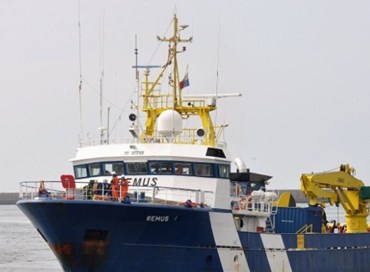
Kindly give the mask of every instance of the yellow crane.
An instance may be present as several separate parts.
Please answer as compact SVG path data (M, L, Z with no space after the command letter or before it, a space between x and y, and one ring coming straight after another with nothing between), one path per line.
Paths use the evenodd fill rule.
M301 179L301 190L309 201L309 205L314 206L321 205L325 207L325 204L319 200L327 199L331 205L336 204L336 205L341 204L345 211L346 222L347 226L347 233L367 232L367 217L369 213L370 193L370 187L364 185L362 181L354 177L354 169L347 164L342 164L338 171L316 173L306 174L302 174Z

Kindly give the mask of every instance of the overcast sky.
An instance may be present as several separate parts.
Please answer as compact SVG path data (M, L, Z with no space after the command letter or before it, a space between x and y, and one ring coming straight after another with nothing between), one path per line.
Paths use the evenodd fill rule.
M299 176L305 172L329 170L347 162L357 169L357 176L370 186L370 173L370 1L310 0L262 1L233 0L223 1L206 0L198 1L160 1L80 0L82 74L84 78L82 93L83 131L93 137L98 137L99 117L99 81L102 51L104 58L104 108L111 107L110 124L115 126L113 136L126 136L127 117L129 113L128 103L135 89L134 60L134 37L138 35L139 60L140 64L164 64L168 45L157 46L156 35L164 35L175 11L181 23L191 25L184 34L193 36L193 42L187 46L187 53L181 57L183 71L188 64L190 83L187 93L214 93L218 82L218 92L242 92L242 98L230 98L218 101L217 121L229 124L225 136L232 157L240 157L252 171L272 175L271 188L299 188ZM79 35L78 20L79 0L54 1L46 0L1 0L0 5L0 66L2 98L1 109L1 192L16 192L19 188L19 182L25 180L58 180L61 174L72 173L70 159L74 157L80 131L78 92L79 78Z

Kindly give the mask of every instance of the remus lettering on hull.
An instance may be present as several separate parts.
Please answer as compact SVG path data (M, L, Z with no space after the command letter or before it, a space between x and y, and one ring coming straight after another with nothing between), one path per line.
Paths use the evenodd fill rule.
M134 178L129 178L126 180L130 181L128 182L134 186L156 186L158 178L156 177L150 177L146 178L140 177L136 178L136 177Z

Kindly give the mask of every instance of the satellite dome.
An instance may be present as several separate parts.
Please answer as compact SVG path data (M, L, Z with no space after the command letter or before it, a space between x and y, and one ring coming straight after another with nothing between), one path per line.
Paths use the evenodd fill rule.
M172 136L176 136L182 133L182 120L181 116L177 111L173 110L167 110L163 112L162 112L158 118L157 123L157 130L160 135L167 137Z

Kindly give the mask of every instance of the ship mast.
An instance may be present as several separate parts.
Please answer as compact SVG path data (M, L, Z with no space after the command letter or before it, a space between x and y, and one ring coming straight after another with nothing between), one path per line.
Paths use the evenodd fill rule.
M197 116L201 119L203 132L204 136L201 143L205 145L216 146L216 137L214 125L210 116L210 112L216 109L215 103L207 105L205 100L201 99L183 100L180 85L180 79L179 75L177 54L185 52L187 47L183 46L179 51L177 46L181 43L192 42L192 37L186 39L180 38L180 32L188 27L187 25L179 25L177 16L174 13L173 24L173 32L171 37L161 37L157 36L157 39L162 42L169 42L168 60L162 67L161 71L154 82L149 82L149 70L145 75L144 83L143 106L143 110L147 115L146 119L145 130L141 136L141 141L145 142L155 136L155 126L157 119L162 112L168 110L173 110L179 113L182 119L186 119L192 116ZM172 101L169 101L170 97L168 96L161 95L159 91L160 80L170 65L172 65L172 72L169 83L172 88ZM194 140L187 142L188 143L194 143Z
M178 105L181 105L181 89L179 86L180 78L179 80L179 75L177 58L177 54L180 53L185 52L186 48L187 47L183 47L181 51L177 51L177 47L179 43L184 42L192 42L192 37L185 39L181 39L179 33L184 29L188 27L187 25L181 26L178 25L178 19L175 13L174 15L173 22L173 32L172 36L168 38L164 37L157 37L159 41L165 42L169 42L169 57L167 65L173 62L173 73L171 82L173 89L173 97L174 99L173 104L173 108L176 109Z

